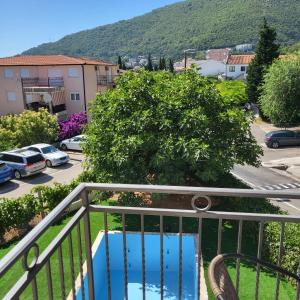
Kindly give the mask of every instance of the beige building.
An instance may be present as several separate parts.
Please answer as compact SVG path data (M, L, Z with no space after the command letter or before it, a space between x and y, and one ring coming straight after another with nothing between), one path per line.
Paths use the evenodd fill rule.
M25 109L37 110L40 107L45 107L52 113L56 113L62 116L86 110L90 101L95 98L96 94L104 91L115 86L115 78L118 74L119 70L117 65L99 60L93 60L82 58L78 58L61 55L47 55L43 56L19 56L4 58L0 58L0 115L21 113Z

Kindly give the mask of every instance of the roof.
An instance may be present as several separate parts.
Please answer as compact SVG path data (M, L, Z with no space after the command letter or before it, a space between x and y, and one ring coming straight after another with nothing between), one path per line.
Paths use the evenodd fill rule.
M207 50L206 55L206 59L211 60L221 61L225 62L229 54L229 48L223 48L221 49L211 49Z
M101 60L94 60L86 58L77 57L73 57L62 55L24 55L20 56L16 56L10 57L0 58L0 66L39 66L62 65L95 65L114 66L115 64Z
M227 64L232 65L246 65L250 64L250 62L254 59L255 55L256 54L245 54L243 55L229 55L228 57Z

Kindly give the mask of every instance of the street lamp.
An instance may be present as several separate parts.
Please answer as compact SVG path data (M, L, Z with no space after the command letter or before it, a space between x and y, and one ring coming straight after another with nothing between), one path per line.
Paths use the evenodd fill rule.
M197 51L194 49L187 49L183 51L184 53L184 67L186 70L187 64L187 53L194 53Z

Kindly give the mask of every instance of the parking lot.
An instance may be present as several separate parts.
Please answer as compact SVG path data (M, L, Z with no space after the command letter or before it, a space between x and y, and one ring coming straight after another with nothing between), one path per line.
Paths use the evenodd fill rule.
M70 183L70 181L78 176L82 171L82 165L83 157L82 153L78 152L73 152L69 151L67 152L70 157L70 161L63 165L51 168L48 168L42 173L18 180L15 179L0 185L0 197L15 198L23 195L29 192L34 187L40 185L51 185L55 182L62 183Z

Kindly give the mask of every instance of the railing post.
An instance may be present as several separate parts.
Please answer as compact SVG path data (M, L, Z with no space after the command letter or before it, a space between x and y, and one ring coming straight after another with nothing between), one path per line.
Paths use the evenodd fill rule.
M92 250L91 240L90 227L89 206L88 192L85 189L81 194L83 206L87 209L83 217L84 229L84 237L85 241L86 257L87 273L88 281L88 291L89 299L94 300L94 276L93 271Z

